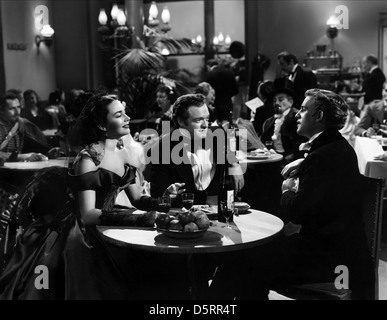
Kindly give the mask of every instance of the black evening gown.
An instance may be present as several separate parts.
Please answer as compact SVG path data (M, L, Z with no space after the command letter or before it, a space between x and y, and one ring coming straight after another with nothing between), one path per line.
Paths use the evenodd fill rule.
M111 245L102 239L98 233L95 226L85 226L82 222L77 206L78 201L75 199L60 212L43 215L31 224L19 238L13 255L4 271L0 280L0 300L9 299L42 299L46 300L57 299L104 299L136 299L141 298L135 291L141 278L139 265L133 261L139 260L138 253ZM116 197L120 191L130 184L135 183L136 168L126 164L125 174L121 177L111 171L101 168L96 171L77 176L69 174L69 182L74 195L80 190L96 190L96 207L108 210L113 208ZM37 266L47 266L48 274L48 289L38 289L35 284L40 281L41 272L35 271Z

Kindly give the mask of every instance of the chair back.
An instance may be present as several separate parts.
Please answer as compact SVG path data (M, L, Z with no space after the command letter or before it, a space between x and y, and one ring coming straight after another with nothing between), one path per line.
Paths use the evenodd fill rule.
M362 207L364 226L368 244L374 267L375 277L375 300L378 300L379 293L378 282L378 273L379 263L380 245L383 204L383 191L385 182L383 178L374 178L362 176L363 184L362 190L363 192L363 198Z

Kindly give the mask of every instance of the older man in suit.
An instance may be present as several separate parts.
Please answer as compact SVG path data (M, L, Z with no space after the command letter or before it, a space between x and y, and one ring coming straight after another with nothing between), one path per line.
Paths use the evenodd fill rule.
M361 200L361 180L355 151L338 130L344 125L349 108L340 96L330 91L318 89L306 91L306 97L297 116L297 132L309 139L305 146L309 149L308 154L299 166L296 172L286 172L282 188L281 206L283 209L282 218L285 223L284 236L266 248L258 248L256 254L248 256L250 272L244 270L243 275L234 281L240 286L236 297L249 299L267 296L268 289L275 289L292 284L332 282L338 279L337 266L343 267L348 271L346 285L351 289L353 299L371 299L373 295L374 278L373 267L363 224ZM239 265L247 266L240 260ZM242 273L234 270L234 274ZM251 261L255 257L257 261Z
M364 136L369 137L373 135L377 134L377 131L381 124L383 124L386 119L387 121L387 81L383 87L381 92L382 100L374 100L373 102L366 106L358 124L355 129L355 134L359 136Z
M21 105L19 98L14 94L9 92L1 97L0 102L0 159L7 161L39 161L46 160L47 156L53 158L60 156L60 148L55 148L49 149L46 138L40 129L35 124L24 118L20 117Z
M374 100L383 98L381 94L384 82L387 80L383 72L378 66L378 59L373 55L369 55L364 57L362 61L363 68L365 72L364 80L362 86L361 91L365 93L364 98L364 104L368 104Z
M279 87L274 90L271 96L275 114L263 123L261 140L264 142L273 140L273 147L276 152L284 155L286 162L290 162L303 156L303 154L298 150L301 143L306 141L306 139L297 133L297 125L295 116L298 111L295 107L296 94L292 89L284 87Z
M288 78L288 79L294 83L294 89L297 95L296 101L296 105L300 106L304 98L304 93L309 89L313 88L317 88L317 79L314 73L310 70L304 69L298 64L298 60L294 54L285 51L278 54L277 58L278 64L281 70Z

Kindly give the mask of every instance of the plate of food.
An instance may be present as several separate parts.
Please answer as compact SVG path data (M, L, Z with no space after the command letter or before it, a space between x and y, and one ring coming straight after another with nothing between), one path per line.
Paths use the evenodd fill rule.
M237 209L238 209L238 214L245 214L250 213L249 210L251 207L250 205L245 202L235 202L234 204L234 208Z
M183 239L191 239L198 238L204 235L206 231L207 231L211 224L210 220L204 212L200 210L193 211L184 211L177 214L177 216L172 216L168 214L161 213L157 216L155 220L157 230L163 233L167 236L172 238Z
M185 231L171 230L167 229L157 228L157 230L161 232L167 236L171 238L180 239L195 239L199 238L203 236L207 230L208 229L203 229L191 231Z
M271 154L270 151L267 151L263 149L257 149L250 151L247 155L247 159L265 159L269 158Z

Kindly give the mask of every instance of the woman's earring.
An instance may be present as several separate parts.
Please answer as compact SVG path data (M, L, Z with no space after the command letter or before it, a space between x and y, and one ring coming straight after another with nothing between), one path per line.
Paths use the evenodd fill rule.
M108 130L100 125L98 125L98 129L102 131L106 131L105 132Z

